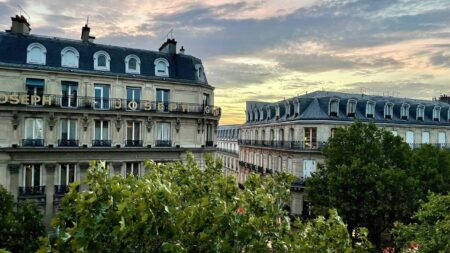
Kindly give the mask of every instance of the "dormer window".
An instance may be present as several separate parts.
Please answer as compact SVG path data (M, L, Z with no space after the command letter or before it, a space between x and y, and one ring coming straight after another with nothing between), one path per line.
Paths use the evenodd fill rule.
M409 111L410 105L408 104L402 104L401 109L400 116L402 120L408 120L409 118Z
M95 53L93 57L94 59L94 70L106 71L110 71L110 63L111 59L108 53L104 51L99 51Z
M65 47L61 52L61 65L62 67L77 68L79 67L79 53L75 48L71 47Z
M125 67L126 73L135 74L140 74L140 66L141 62L138 56L134 55L128 55L125 59Z
M357 104L356 100L349 100L347 104L347 116L350 117L355 117L356 111L356 104Z
M166 59L162 58L159 58L154 61L155 69L155 76L163 76L168 77L169 75L169 63Z
M335 99L334 99L330 101L329 110L329 115L332 116L338 116L339 104L339 100Z
M295 104L294 112L294 116L297 117L299 114L300 116L300 101L297 101Z
M196 64L195 67L196 72L196 76L197 80L202 81L200 82L205 82L205 78L204 69L202 65L203 64Z
M424 116L425 106L423 105L419 105L417 109L416 120L421 121L423 121L424 120Z
M374 118L375 114L375 102L371 101L368 101L366 107L366 117L369 118Z
M392 119L393 117L393 107L394 107L393 103L386 103L384 109L384 118L387 119Z
M440 121L441 107L437 106L435 106L433 110L433 121L437 121L438 122Z
M33 43L29 45L27 49L27 63L30 64L34 64L45 65L46 63L46 55L47 51L45 47L42 44L38 43Z

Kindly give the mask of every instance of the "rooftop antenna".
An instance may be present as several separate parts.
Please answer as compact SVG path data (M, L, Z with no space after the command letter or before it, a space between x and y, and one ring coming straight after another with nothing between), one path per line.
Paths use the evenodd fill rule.
M86 26L89 26L89 15L87 15L86 24Z
M170 30L165 36L166 39L173 39L173 28L171 29Z
M29 14L18 4L17 5L19 12L19 13L21 17L23 13L24 14L27 16L28 20L31 20L31 18Z

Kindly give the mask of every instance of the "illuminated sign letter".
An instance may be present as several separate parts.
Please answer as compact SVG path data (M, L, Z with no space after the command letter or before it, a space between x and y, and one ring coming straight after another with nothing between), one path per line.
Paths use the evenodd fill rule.
M12 94L14 95L10 95L10 103L13 104L19 104L19 96L16 94Z
M26 105L30 104L29 103L29 99L28 95L21 95L20 98L20 103Z
M133 100L128 103L128 108L132 110L136 110L138 106L138 104Z
M41 97L36 95L32 95L30 100L31 102L31 104L36 104L40 102L41 101Z
M52 100L50 96L49 95L45 95L43 96L42 97L42 105L46 105L47 104L49 106L51 106L51 100Z
M8 96L3 93L0 93L0 104L3 104L8 102Z
M151 110L152 109L151 104L151 103L147 101L147 102L144 103L144 110Z

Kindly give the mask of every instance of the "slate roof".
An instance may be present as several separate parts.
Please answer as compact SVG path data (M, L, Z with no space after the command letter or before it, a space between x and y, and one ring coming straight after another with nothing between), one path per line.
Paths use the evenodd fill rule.
M247 101L246 108L247 120L246 124L259 124L277 122L282 122L300 120L325 120L348 121L360 120L363 121L374 121L377 123L388 123L450 126L450 104L438 101L414 99L410 98L401 98L389 96L374 96L363 94L344 93L327 91L316 91L307 94L272 103L251 101ZM347 104L350 99L356 101L356 109L355 116L351 117L347 115ZM329 114L330 101L337 100L339 104L339 111L337 116L333 116ZM366 108L368 101L375 103L375 114L373 118L366 118ZM393 119L385 119L384 114L384 108L387 103L393 103ZM404 103L410 105L408 119L401 119L401 108ZM423 120L417 120L416 115L418 106L425 107ZM436 106L441 108L440 117L440 121L433 120L433 110ZM300 113L295 113L295 107L300 103ZM270 110L271 114L264 113L261 120L261 110L266 112ZM276 118L276 108L280 109L280 115ZM251 115L252 120L249 119Z
M222 139L238 139L239 135L239 132L242 125L222 125L218 126L216 131L217 135L217 138Z
M0 66L48 70L67 72L75 72L91 74L96 74L108 76L118 76L140 78L152 80L166 80L186 83L191 84L208 85L206 78L204 82L197 79L195 66L202 63L200 59L189 55L179 54L170 54L161 52L92 43L62 38L31 35L16 34L8 32L0 32ZM46 60L46 65L41 65L27 64L27 48L30 44L35 42L39 43L46 47L47 51ZM78 50L80 55L79 60L79 68L71 68L61 67L61 50L67 47L72 47ZM94 62L93 57L94 53L101 50L105 51L111 56L110 67L110 71L104 71L94 70ZM125 57L133 53L141 59L141 74L127 74L125 71ZM154 61L158 58L165 58L169 63L169 77L163 77L155 76L154 69Z

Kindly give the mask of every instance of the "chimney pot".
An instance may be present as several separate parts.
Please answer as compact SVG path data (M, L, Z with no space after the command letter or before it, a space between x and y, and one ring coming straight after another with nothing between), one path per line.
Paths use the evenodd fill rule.
M163 43L161 47L159 48L159 52L167 53L172 54L176 54L176 47L177 41L174 39L167 39L167 41Z
M92 43L93 42L95 38L94 36L90 36L90 26L89 28L87 24L83 27L82 26L82 31L81 38L82 42L88 42Z
M12 23L11 29L10 32L14 33L27 35L29 34L31 30L30 25L27 20L23 15L19 16L19 15L14 16L16 17L11 17Z
M185 52L185 50L183 46L180 48L180 49L179 53L182 54L186 53Z

